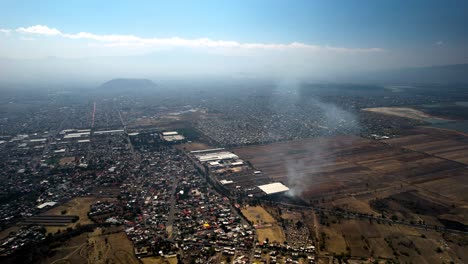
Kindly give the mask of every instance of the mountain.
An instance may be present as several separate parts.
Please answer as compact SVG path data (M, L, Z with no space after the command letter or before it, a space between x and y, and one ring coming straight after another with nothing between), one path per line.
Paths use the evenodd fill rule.
M404 84L413 83L428 83L451 84L457 83L460 84L468 84L468 64L458 64L454 65L448 65L424 67L412 68L405 68L369 73L364 76L357 76L357 78L366 81L381 83L406 83Z
M113 79L104 83L98 87L98 91L103 92L112 92L116 93L127 92L136 92L153 91L157 89L157 85L153 81L146 79L135 79L120 78L116 79Z

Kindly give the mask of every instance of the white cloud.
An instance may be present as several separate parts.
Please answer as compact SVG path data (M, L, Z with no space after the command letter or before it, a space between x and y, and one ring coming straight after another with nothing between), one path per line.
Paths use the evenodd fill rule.
M21 27L16 29L15 31L21 33L26 33L44 35L49 36L62 35L62 33L58 30L54 28L50 28L46 26L40 25L34 25L36 26L26 27L28 28Z
M435 44L435 45L440 46L444 44L444 42L440 40L441 41L437 41Z
M10 29L1 29L0 27L0 32L5 34L8 35L12 32L11 31Z
M356 53L379 52L384 50L380 48L351 48L314 45L297 42L284 44L280 43L243 43L235 41L217 40L206 38L187 39L179 37L163 38L147 38L130 35L100 35L87 32L81 32L73 34L68 33L64 33L57 29L42 25L36 25L34 26L17 28L15 31L21 34L34 34L48 36L58 36L69 39L77 39L88 40L100 43L100 45L108 47L155 47L159 48L166 47L179 47L202 48L219 48L230 49L253 50L303 50L315 52L316 51L324 51L340 53Z

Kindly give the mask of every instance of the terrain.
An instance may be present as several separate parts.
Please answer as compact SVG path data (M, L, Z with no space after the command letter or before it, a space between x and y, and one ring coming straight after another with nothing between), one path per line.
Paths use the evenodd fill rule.
M0 188L1 242L2 261L54 263L171 263L248 263L344 263L406 263L466 263L468 200L467 192L468 138L465 132L433 127L466 122L468 92L460 85L407 85L305 84L289 87L263 85L249 86L226 86L233 89L220 90L217 85L179 92L166 90L163 86L132 95L119 92L119 82L128 90L154 85L145 80L114 80L90 94L74 91L50 90L46 94L8 91L0 100L0 158L2 184ZM290 188L289 192L267 193L258 186L279 182ZM192 151L209 149L207 153L223 152L208 158L209 162L200 161ZM163 133L180 134L180 140L168 142Z
M427 223L451 227L457 223L461 224L462 231L466 229L468 210L468 197L466 193L468 186L467 176L468 138L460 133L443 131L427 128L420 128L408 132L407 136L379 141L353 137L320 138L238 148L234 149L235 153L251 162L254 167L270 177L286 184L291 188L291 195L296 195L307 201L332 208L336 207L360 213L379 215L384 213L388 216L415 222L423 221ZM382 208L376 205L383 201L391 201Z

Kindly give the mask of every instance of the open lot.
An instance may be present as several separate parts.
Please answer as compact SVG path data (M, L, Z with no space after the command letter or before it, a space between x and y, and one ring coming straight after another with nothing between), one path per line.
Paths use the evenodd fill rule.
M258 241L264 241L268 238L270 242L276 241L281 243L285 241L285 237L284 233L282 229L277 222L264 208L260 206L249 206L249 207L242 209L242 213L247 219L253 223L256 229L258 236Z
M365 108L361 110L365 111L372 112L388 115L391 115L406 118L419 120L424 121L432 121L439 120L437 121L449 120L447 119L438 117L430 115L422 111L413 108L407 107L378 107L374 108Z
M187 151L191 151L209 149L214 148L216 148L212 146L205 143L197 142L193 142L189 143L186 143L177 145L176 148Z
M374 222L370 223L366 220L352 220L338 219L330 216L326 216L326 225L320 225L321 235L319 244L324 246L324 250L331 253L339 254L343 252L348 252L354 257L361 257L365 258L370 256L381 259L392 259L401 263L452 263L466 263L468 255L465 253L466 249L466 236L457 234L445 235L436 232L413 228L404 226L381 224Z
M74 215L79 217L78 221L77 221L66 226L47 226L46 229L48 233L54 233L58 231L62 231L70 227L72 228L79 224L81 225L92 224L92 220L88 218L88 213L90 209L90 205L98 200L102 201L107 200L113 200L107 198L85 197L79 197L74 199L73 199L62 205L53 208L45 212L44 215Z
M67 241L59 247L53 250L53 256L45 260L44 263L108 263L127 264L125 263L135 264L140 263L136 257L134 256L132 243L128 239L125 233L117 227L112 227L110 228L97 228L93 233L84 233Z

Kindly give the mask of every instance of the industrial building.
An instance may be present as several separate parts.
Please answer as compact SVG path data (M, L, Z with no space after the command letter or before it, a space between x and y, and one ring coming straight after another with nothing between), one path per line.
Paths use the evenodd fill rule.
M161 137L164 141L169 142L175 143L176 142L180 142L185 140L185 138L182 134L181 136L177 131L170 131L166 132L162 132L161 134Z
M214 149L209 149L190 151L189 155L192 160L196 162L197 166L208 174L216 181L229 190L230 189L234 191L241 191L252 197L255 196L259 196L279 194L289 191L288 187L279 182L274 182L260 171L253 169L248 162L245 162L239 158L239 156L223 148L212 148Z
M283 184L279 182L274 182L276 183L272 183L258 186L256 186L260 189L267 195L277 194L282 193L289 191L289 188Z

